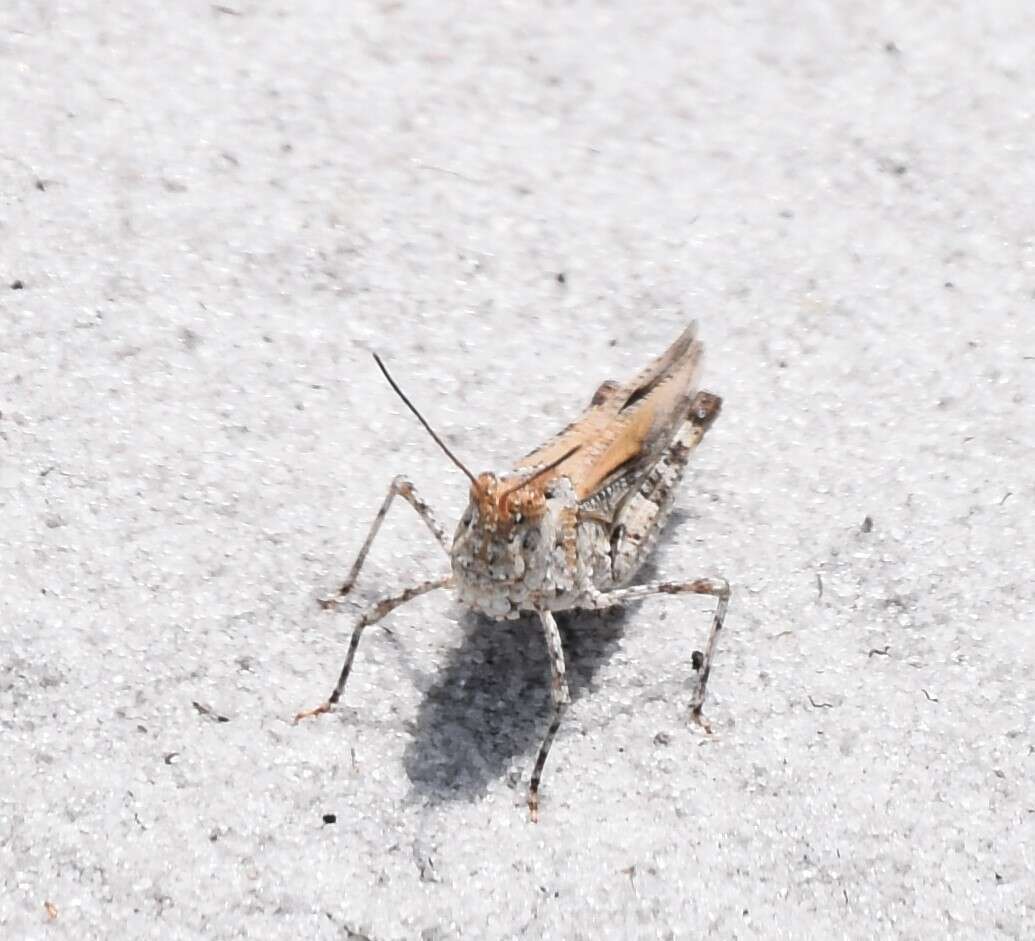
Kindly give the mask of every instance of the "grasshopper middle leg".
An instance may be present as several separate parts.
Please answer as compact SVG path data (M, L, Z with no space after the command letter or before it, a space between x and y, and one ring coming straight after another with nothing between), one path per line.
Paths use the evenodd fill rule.
M391 595L385 596L366 609L354 627L346 657L337 682L329 698L319 706L298 713L295 717L295 723L304 718L328 712L339 700L351 670L353 661L363 632L365 628L379 621L396 608L414 598L440 588L451 587L454 578L450 575L438 579L423 581Z
M728 582L721 578L703 578L682 582L661 581L604 592L594 595L589 606L599 609L641 600L652 595L693 593L714 596L717 602L704 652L694 651L692 659L693 667L697 675L697 683L690 704L691 718L710 733L710 727L702 715L707 685L719 635L723 627L731 591Z
M341 598L350 591L356 580L379 530L395 497L400 495L411 505L425 523L437 541L448 555L450 550L449 542L445 532L435 517L429 505L420 497L411 481L402 476L396 476L391 482L388 492L372 523L366 538L345 580L339 589L336 597L320 601L325 609L332 609L338 606Z
M563 648L559 631L552 613L546 610L538 612L543 628L548 650L551 673L551 692L553 711L550 724L539 750L530 783L528 803L531 818L534 822L538 821L539 796L539 787L544 765L566 709L570 702L570 696L566 678L566 672Z

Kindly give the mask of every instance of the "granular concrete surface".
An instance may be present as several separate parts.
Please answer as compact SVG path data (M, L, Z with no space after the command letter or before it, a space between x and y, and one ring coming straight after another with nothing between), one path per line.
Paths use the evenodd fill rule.
M1035 588L1035 65L1031 3L421 2L6 2L0 8L0 929L3 939L1028 938L1035 936ZM476 471L504 468L577 416L604 378L626 379L694 320L707 347L705 387L724 396L724 411L694 458L669 526L642 579L725 575L734 591L709 690L710 737L688 721L692 651L704 643L713 601L664 596L618 612L561 617L574 697L545 773L541 822L530 823L524 797L550 703L548 662L538 624L477 618L441 591L413 601L367 632L339 709L294 726L293 715L329 694L358 612L383 593L448 570L445 556L407 505L394 506L352 596L338 614L317 605L340 584L394 475L406 473L452 532L469 487L386 385L369 354L377 350L449 445Z

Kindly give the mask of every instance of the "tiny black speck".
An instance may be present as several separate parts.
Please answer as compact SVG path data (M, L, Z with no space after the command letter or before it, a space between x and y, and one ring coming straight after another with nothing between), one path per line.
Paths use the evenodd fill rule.
M323 824L335 824L337 820L336 814L331 813L327 813L322 816Z
M24 289L24 283L20 279L13 281L10 285L11 290L20 290Z
M566 276L564 272L559 272L556 276L557 282L562 285L566 283Z

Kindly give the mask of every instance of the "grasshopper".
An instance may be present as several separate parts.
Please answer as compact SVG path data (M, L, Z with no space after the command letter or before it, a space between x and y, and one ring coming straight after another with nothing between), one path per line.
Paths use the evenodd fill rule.
M716 607L704 651L694 651L690 660L697 679L690 703L690 716L709 733L702 711L710 671L731 591L723 577L629 585L660 536L690 456L720 412L721 398L696 388L703 348L692 323L661 356L627 382L604 381L579 419L502 474L488 472L474 476L448 448L397 385L376 353L374 357L389 383L444 452L470 480L470 501L451 542L408 478L395 477L337 597L321 603L335 609L352 588L394 498L401 497L413 507L451 559L451 574L413 584L372 604L357 620L339 678L326 703L297 715L295 721L329 711L342 696L363 631L407 601L439 588L453 588L460 603L495 620L534 614L543 628L551 669L552 714L531 775L527 802L532 820L538 820L540 782L547 758L569 701L563 646L553 612L571 609L599 610L642 600L652 595L693 593L714 596Z

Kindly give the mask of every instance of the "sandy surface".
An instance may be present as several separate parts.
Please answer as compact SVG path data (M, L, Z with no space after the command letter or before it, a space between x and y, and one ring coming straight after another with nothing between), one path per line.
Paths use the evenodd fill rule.
M439 4L435 3L5 2L0 9L0 933L5 938L942 938L1030 938L1035 914L1035 588L1035 158L1031 4L845 4L652 3ZM350 608L332 616L315 602L340 581L393 474L408 473L452 530L467 487L387 388L367 353L379 349L452 446L478 470L504 466L576 415L603 378L625 378L696 316L709 348L707 385L726 399L647 576L726 575L736 589L710 692L711 738L688 725L689 655L708 629L708 601L665 598L616 615L566 619L574 700L546 773L542 822L530 825L522 801L548 701L546 652L534 623L493 624L463 613L443 594L412 603L367 636L340 712L295 728L290 717L329 692L355 612L380 592L444 569L445 559L407 507L393 511Z

